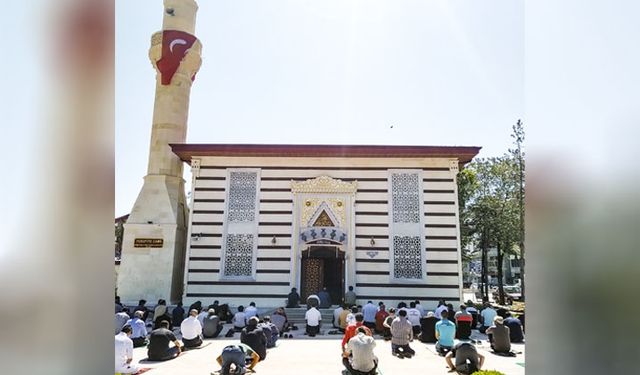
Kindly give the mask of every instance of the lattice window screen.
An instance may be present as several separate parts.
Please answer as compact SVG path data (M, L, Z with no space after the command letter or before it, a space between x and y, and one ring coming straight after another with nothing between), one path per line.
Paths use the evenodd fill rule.
M393 270L394 278L401 279L422 279L422 273L421 242L419 236L393 236L393 243L394 268Z
M257 224L257 211L260 176L258 169L248 170L228 170L228 182L226 202L225 231L222 254L222 266L221 277L252 279L255 275L255 256L257 249Z
M253 234L228 234L226 240L224 275L229 276L251 277L253 272L253 258L254 238Z
M424 279L423 250L423 229L421 209L422 199L421 172L410 170L403 171L399 170L390 172L390 203L391 211L390 220L390 235L392 250L390 254L391 260L391 274L393 279L404 280L419 280Z
M420 187L417 173L394 173L392 176L392 199L393 219L394 223L420 223Z
M228 220L231 222L249 222L254 221L256 208L256 194L257 172L248 172L232 171L230 175L228 202Z

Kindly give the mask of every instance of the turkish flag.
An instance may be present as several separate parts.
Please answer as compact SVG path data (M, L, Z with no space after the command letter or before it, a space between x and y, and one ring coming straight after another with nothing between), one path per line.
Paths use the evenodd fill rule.
M172 30L164 30L162 38L162 58L156 63L161 73L161 82L164 86L170 84L172 78L179 66L188 49L192 47L197 38L190 34L182 31Z

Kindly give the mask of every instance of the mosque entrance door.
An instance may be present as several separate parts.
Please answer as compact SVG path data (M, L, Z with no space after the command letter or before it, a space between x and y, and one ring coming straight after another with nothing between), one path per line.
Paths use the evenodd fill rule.
M302 303L306 303L306 300L309 295L316 294L326 286L331 298L332 305L339 303L344 298L345 261L343 252L339 250L337 246L327 245L312 245L306 250L302 252L301 273L301 293Z

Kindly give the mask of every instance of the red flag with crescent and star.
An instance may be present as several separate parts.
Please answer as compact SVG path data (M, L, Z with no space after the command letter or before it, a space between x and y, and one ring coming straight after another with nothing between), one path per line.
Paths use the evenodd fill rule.
M173 76L177 70L182 60L188 51L193 45L197 38L190 34L182 31L172 30L164 30L162 38L162 58L157 62L157 66L161 73L161 83L164 85L169 85Z

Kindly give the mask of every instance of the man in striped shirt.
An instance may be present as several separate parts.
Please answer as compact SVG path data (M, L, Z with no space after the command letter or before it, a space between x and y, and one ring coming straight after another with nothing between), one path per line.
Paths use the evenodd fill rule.
M407 311L403 309L399 309L398 316L391 324L391 331L392 337L391 341L392 345L392 355L410 358L416 353L409 345L409 343L413 338L413 331L411 323L407 319Z

